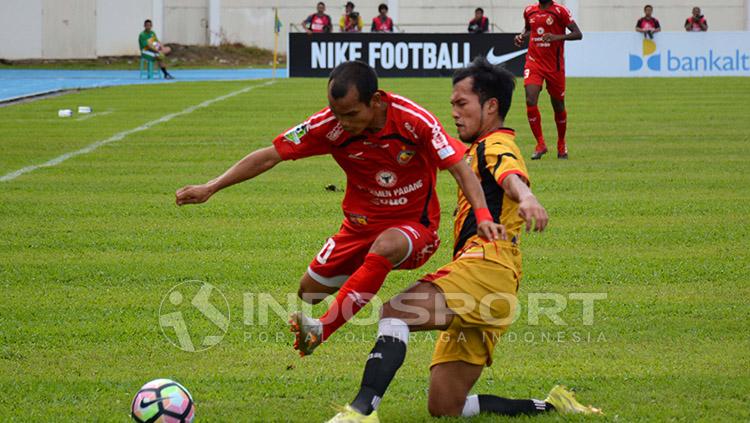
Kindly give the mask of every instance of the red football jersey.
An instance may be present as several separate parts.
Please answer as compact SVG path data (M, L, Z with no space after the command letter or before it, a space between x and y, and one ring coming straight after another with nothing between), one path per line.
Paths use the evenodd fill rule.
M316 155L331 154L347 176L347 186L342 208L345 215L345 224L353 228L379 228L396 223L419 222L429 228L437 229L440 217L440 208L435 189L437 168L445 169L462 160L466 147L459 141L449 136L440 123L431 113L410 100L391 93L382 93L388 106L386 123L383 129L377 133L365 132L355 136L345 132L329 108L324 109L307 120L278 136L273 143L283 160L293 160Z
M527 54L526 67L551 72L564 71L564 41L547 42L543 41L543 34L548 33L565 35L567 27L574 21L569 10L564 6L553 1L547 9L542 9L539 4L529 6L524 10L525 29L530 32L529 49Z

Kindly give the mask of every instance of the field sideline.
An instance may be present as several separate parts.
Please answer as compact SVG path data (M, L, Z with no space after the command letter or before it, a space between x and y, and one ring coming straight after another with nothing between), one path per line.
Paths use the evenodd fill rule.
M38 169L0 185L0 421L127 421L130 401L143 382L165 376L183 383L195 397L198 421L323 421L354 396L377 327L348 325L312 356L301 360L293 351L285 320L273 316L267 325L248 324L247 297L267 293L284 306L311 258L339 225L341 193L324 191L326 184L345 185L343 174L329 157L282 164L256 180L219 193L204 206L176 208L173 192L183 184L206 182L253 149L268 145L273 137L326 105L324 79L292 79L257 88L161 123L51 167ZM604 408L607 420L750 421L750 302L750 119L750 78L706 78L702 79L568 79L570 161L558 161L552 153L539 162L527 161L535 192L552 217L548 233L523 237L524 273L520 296L522 311L474 392L541 399L556 382L576 388L581 401ZM0 176L43 162L207 101L263 82L186 83L97 89L0 109ZM183 352L164 339L159 323L159 304L174 285L192 279L210 282L223 292L231 308L231 324L222 342L205 352ZM382 422L430 421L425 402L432 340L419 336L379 410ZM440 180L443 247L421 271L391 273L380 295L385 299L449 260L451 215L455 204L455 185L445 173ZM453 135L448 79L385 79L381 86L411 98L435 112ZM530 295L567 299L568 307L559 314L565 326L543 316L536 325L527 315ZM534 149L520 87L506 125L515 128L526 158ZM595 303L593 325L584 324L581 301L569 296L578 293L607 294ZM101 114L84 120L56 118L57 109L88 105ZM555 131L547 93L539 100L549 145L554 145ZM517 421L560 421L557 415ZM503 420L481 416L471 421ZM197 323L190 330L209 330Z

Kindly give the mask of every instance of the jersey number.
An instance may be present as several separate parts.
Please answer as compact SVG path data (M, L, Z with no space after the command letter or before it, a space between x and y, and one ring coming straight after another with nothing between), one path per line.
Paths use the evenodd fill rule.
M328 259L331 255L334 249L336 244L333 238L329 238L317 256L317 261L321 264L326 264Z

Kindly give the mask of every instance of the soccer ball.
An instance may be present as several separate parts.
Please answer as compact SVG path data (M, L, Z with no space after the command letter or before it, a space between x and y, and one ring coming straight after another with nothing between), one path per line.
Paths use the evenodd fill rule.
M131 406L131 415L136 422L143 423L188 423L193 422L195 407L192 397L185 387L174 381L167 379L156 379L145 384L134 397Z

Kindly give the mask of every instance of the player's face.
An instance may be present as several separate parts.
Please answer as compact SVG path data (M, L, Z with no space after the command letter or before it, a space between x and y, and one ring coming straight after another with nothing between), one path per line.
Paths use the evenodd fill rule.
M144 26L146 32L151 31L152 27L152 23L150 22L146 22Z
M370 126L375 119L375 108L372 104L380 101L380 94L376 92L369 105L360 101L358 91L355 86L351 86L345 96L335 100L330 94L330 86L328 98L330 109L345 131L353 135L357 135L361 133Z
M318 4L317 7L317 11L320 15L321 14L325 12L325 5L321 4Z
M473 91L473 78L469 77L462 80L453 86L453 92L451 97L452 113L459 136L462 141L466 143L470 143L476 140L480 134L484 121L483 115L484 111L481 104L479 96Z
M701 13L701 9L697 7L696 7L692 9L693 16L698 17L699 17Z
M645 16L647 17L651 17L653 11L652 8L648 7L649 8L645 8Z

